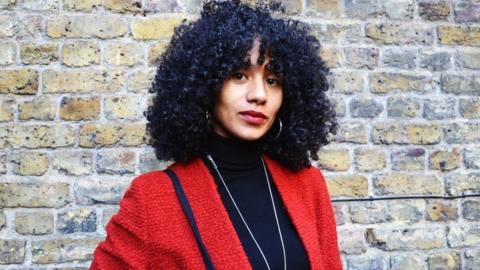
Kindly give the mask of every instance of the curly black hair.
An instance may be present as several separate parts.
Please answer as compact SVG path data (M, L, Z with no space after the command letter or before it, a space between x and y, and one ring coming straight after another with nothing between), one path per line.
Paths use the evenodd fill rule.
M310 33L310 26L297 20L274 17L269 11L286 11L279 2L259 3L254 6L243 3L239 0L227 1L215 1L207 0L204 4L200 16L196 21L187 23L185 19L176 27L169 43L158 59L158 66L149 93L155 93L151 104L144 114L147 118L147 132L149 136L149 144L154 148L157 159L185 162L202 155L207 141L212 130L205 116L207 111L211 112L214 106L223 82L236 70L248 67L250 61L246 55L252 47L254 39L260 37L258 64L263 64L266 55L270 60L266 68L275 74L282 76L283 103L277 115L282 119L283 129L278 138L265 144L264 150L269 156L288 168L295 171L312 166L309 159L318 160L317 153L322 146L329 143L329 135L336 134L337 124L334 107L326 95L328 88L327 77L329 70L319 55L320 45L318 39ZM274 137L279 128L271 128L264 137Z

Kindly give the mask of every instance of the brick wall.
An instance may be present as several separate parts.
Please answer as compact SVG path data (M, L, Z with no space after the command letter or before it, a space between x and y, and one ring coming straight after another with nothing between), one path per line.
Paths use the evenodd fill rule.
M94 248L105 236L105 225L118 208L118 203L133 177L151 170L164 168L168 163L159 163L146 143L144 111L149 103L148 86L154 74L156 62L175 26L184 18L191 20L198 16L200 0L92 0L88 1L68 0L0 0L0 268L9 269L87 269ZM331 194L335 199L414 195L457 195L480 192L480 2L459 0L285 0L289 15L309 23L323 45L322 55L332 70L330 96L335 102L342 126L332 143L321 151L318 163L327 177ZM343 262L346 269L480 269L480 198L460 198L451 200L437 199L405 199L334 203Z

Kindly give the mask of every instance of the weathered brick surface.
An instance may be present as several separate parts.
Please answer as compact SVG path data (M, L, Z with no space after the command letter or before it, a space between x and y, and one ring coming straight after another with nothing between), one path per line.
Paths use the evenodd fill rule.
M330 137L330 145L321 149L315 165L324 171L331 196L335 199L367 199L366 201L338 202L333 203L344 270L371 270L440 269L477 270L480 263L480 200L476 197L450 199L394 199L371 201L367 197L480 194L480 2L467 0L282 0L288 16L292 15L310 25L312 33L321 43L319 54L331 71L329 95L339 121L339 130ZM64 0L30 1L0 0L0 209L0 255L0 269L88 269L94 247L104 237L106 223L118 212L119 203L134 175L167 168L171 161L158 161L148 142L144 112L152 101L151 86L161 55L165 50L176 27L186 18L187 23L200 15L201 1L195 0ZM240 0L253 5L261 0Z

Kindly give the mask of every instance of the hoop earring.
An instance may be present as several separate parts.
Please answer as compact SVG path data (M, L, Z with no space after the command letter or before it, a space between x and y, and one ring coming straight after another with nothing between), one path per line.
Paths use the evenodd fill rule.
M207 128L209 128L211 123L211 117L209 111L207 110L205 115Z
M280 117L277 117L279 121L279 130L276 135L273 139L274 140L278 139L279 136L282 131L282 129L283 125L281 120Z

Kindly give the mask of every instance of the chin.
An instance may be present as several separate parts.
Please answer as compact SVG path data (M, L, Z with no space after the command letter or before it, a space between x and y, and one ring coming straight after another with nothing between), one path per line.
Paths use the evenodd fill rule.
M266 133L265 131L261 131L257 130L255 131L245 131L240 133L236 133L236 136L241 139L243 140L252 141L257 140L263 137Z

